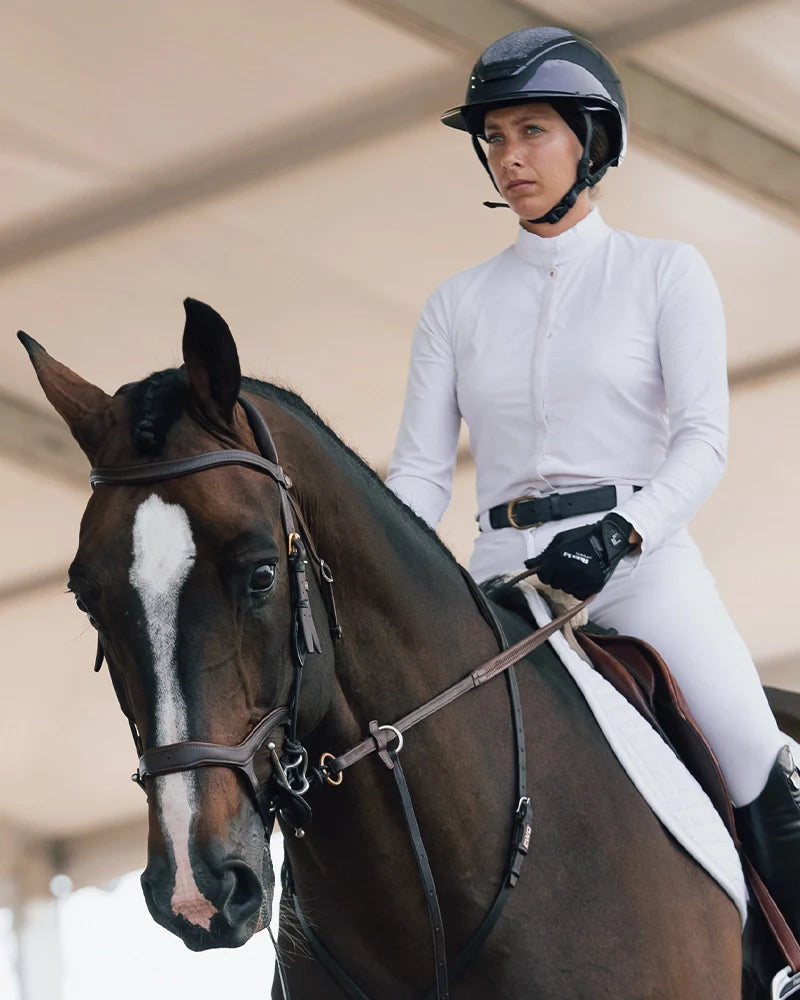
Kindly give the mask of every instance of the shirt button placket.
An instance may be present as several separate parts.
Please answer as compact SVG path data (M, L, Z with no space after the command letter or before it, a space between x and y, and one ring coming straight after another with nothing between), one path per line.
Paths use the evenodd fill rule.
M557 271L556 264L549 266L544 298L541 310L534 357L534 369L532 373L534 422L537 430L536 437L537 445L535 451L532 471L535 479L540 479L539 467L547 446L548 424L544 407L547 378L546 362L547 346L550 336L554 282Z

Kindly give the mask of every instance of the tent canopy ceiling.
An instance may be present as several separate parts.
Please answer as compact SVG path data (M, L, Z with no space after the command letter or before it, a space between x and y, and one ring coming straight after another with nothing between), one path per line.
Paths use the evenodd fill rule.
M800 643L791 624L793 585L782 542L765 551L763 537L792 538L792 498L800 493L796 438L790 432L800 381L796 312L796 262L800 257L800 122L788 111L800 102L800 1L686 0L563 0L543 2L412 0L309 0L301 4L125 4L88 0L79 7L11 0L0 41L0 297L7 332L0 340L0 444L5 528L0 580L3 700L0 704L0 823L29 837L66 843L142 818L142 796L127 779L135 755L106 676L92 676L93 638L63 589L87 492L85 461L45 402L13 331L21 326L69 366L107 390L179 361L183 296L199 297L223 312L237 338L244 371L294 386L375 468L384 468L394 442L414 321L427 294L445 275L496 253L515 236L512 216L480 207L492 192L464 137L439 126L436 115L459 100L475 53L505 31L558 18L612 50L631 94L632 145L624 167L602 183L600 210L615 227L695 243L710 261L721 287L729 319L732 425L731 467L723 485L695 520L694 531L766 680L800 691ZM465 455L441 533L464 562L475 530L471 464Z

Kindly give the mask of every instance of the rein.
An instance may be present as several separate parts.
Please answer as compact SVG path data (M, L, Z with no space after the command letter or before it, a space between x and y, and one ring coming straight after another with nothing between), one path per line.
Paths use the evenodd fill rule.
M462 974L476 956L501 916L511 891L517 884L530 843L532 805L526 791L526 755L523 717L514 665L542 644L592 600L588 599L507 649L504 632L487 599L465 571L464 577L479 608L492 627L503 651L439 694L392 725L378 725L376 719L369 723L370 736L337 758L325 753L314 775L334 786L341 784L344 770L375 751L394 777L400 797L404 817L424 888L432 935L436 979L426 1000L449 1000L449 982ZM468 691L481 686L502 674L506 676L510 697L516 755L516 778L517 802L512 816L510 849L502 882L486 915L452 964L448 967L441 916L435 885L399 756L403 743L403 733ZM302 910L294 888L290 869L284 861L284 892L291 900L301 931L317 957L350 1000L370 1000L320 940ZM510 582L516 582L536 572L535 566ZM290 1000L282 975L281 984L285 1000ZM390 748L388 744L396 739L398 744Z
M292 482L279 465L274 442L264 419L253 404L239 396L261 454L239 449L217 450L184 458L117 468L92 468L90 486L153 483L196 473L224 465L247 466L268 475L278 486L282 521L286 537L291 582L293 682L289 705L274 708L235 746L190 740L144 750L136 724L120 689L114 684L120 705L129 722L140 760L132 779L146 791L146 778L209 766L225 766L242 773L268 834L278 812L301 838L312 811L304 798L310 787L307 751L297 737L297 723L303 668L307 654L323 651L310 604L306 568L309 557L316 567L332 636L342 638L333 596L333 576L327 564L316 552L305 522L290 493ZM374 752L394 776L425 893L433 939L436 981L431 998L449 1000L448 969L442 920L434 880L399 757L404 733L463 695L505 673L508 682L517 752L517 803L513 814L511 846L507 869L489 912L453 964L452 976L460 975L477 953L501 915L510 889L516 885L530 840L530 800L526 793L525 741L521 707L513 665L536 649L587 605L589 598L471 671L468 675L392 724L369 723L370 736L340 755L323 754L319 766L310 771L312 780L338 786L345 770ZM287 870L287 884L304 936L337 983L352 1000L369 1000L323 945L303 915ZM506 639L487 601L468 576L464 575L475 599L503 647ZM271 756L273 790L266 790L256 775L254 760L265 747ZM276 957L282 992L289 999L282 961L276 945ZM272 735L279 730L286 731L280 756ZM100 669L105 654L99 634L95 671ZM534 573L533 568L512 582Z
M497 655L439 694L391 725L379 726L375 720L369 723L371 736L319 768L322 777L330 784L339 784L335 779L347 768L376 750L387 767L387 746L394 737L399 742L393 751L398 754L403 744L402 734L450 703L463 694L492 680L535 650L586 606L591 598L587 598L539 629Z

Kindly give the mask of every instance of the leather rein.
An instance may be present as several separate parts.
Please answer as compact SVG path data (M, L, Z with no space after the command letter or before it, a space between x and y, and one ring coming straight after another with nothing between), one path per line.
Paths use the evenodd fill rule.
M312 781L338 786L346 769L376 751L395 779L425 892L433 938L436 984L430 995L438 1000L449 999L448 975L460 975L475 955L500 917L509 889L516 885L530 838L530 801L525 792L525 751L521 709L513 665L536 649L586 606L588 599L501 652L434 697L390 725L369 724L370 736L339 756L323 753L319 766L309 770L308 753L298 738L297 723L303 668L307 654L322 652L309 598L306 568L310 557L316 568L333 637L342 638L333 597L333 576L326 562L318 555L290 491L292 483L279 464L274 442L263 417L249 400L240 395L238 401L243 408L261 454L239 449L216 450L184 458L117 468L92 468L90 486L151 483L193 474L224 465L242 465L268 475L278 486L282 521L286 536L291 585L291 643L295 674L289 705L273 708L237 746L191 740L145 749L135 722L120 689L115 693L128 720L139 755L138 767L131 778L145 790L147 778L209 766L224 766L242 773L269 836L277 813L302 837L312 812L305 799ZM442 922L433 878L399 759L404 733L465 693L483 685L503 673L508 681L517 750L517 802L513 817L509 863L500 888L486 917L448 971ZM287 884L302 930L316 955L351 999L368 999L319 940L300 909L289 875ZM501 629L481 592L465 574L477 603L493 627L502 647L506 645ZM272 776L265 786L256 775L254 761L265 746L272 760ZM100 669L105 655L99 634L95 671ZM280 955L275 951L284 994L288 998ZM285 731L281 754L273 737L279 729Z

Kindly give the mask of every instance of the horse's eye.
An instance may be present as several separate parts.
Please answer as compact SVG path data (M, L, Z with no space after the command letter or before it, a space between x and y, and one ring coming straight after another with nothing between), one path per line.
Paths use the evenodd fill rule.
M99 630L98 622L78 595L75 595L75 602L78 609L87 616L88 623L96 630Z
M274 563L264 563L256 568L252 574L250 582L250 588L252 592L259 593L265 593L271 589L276 579L276 568Z

